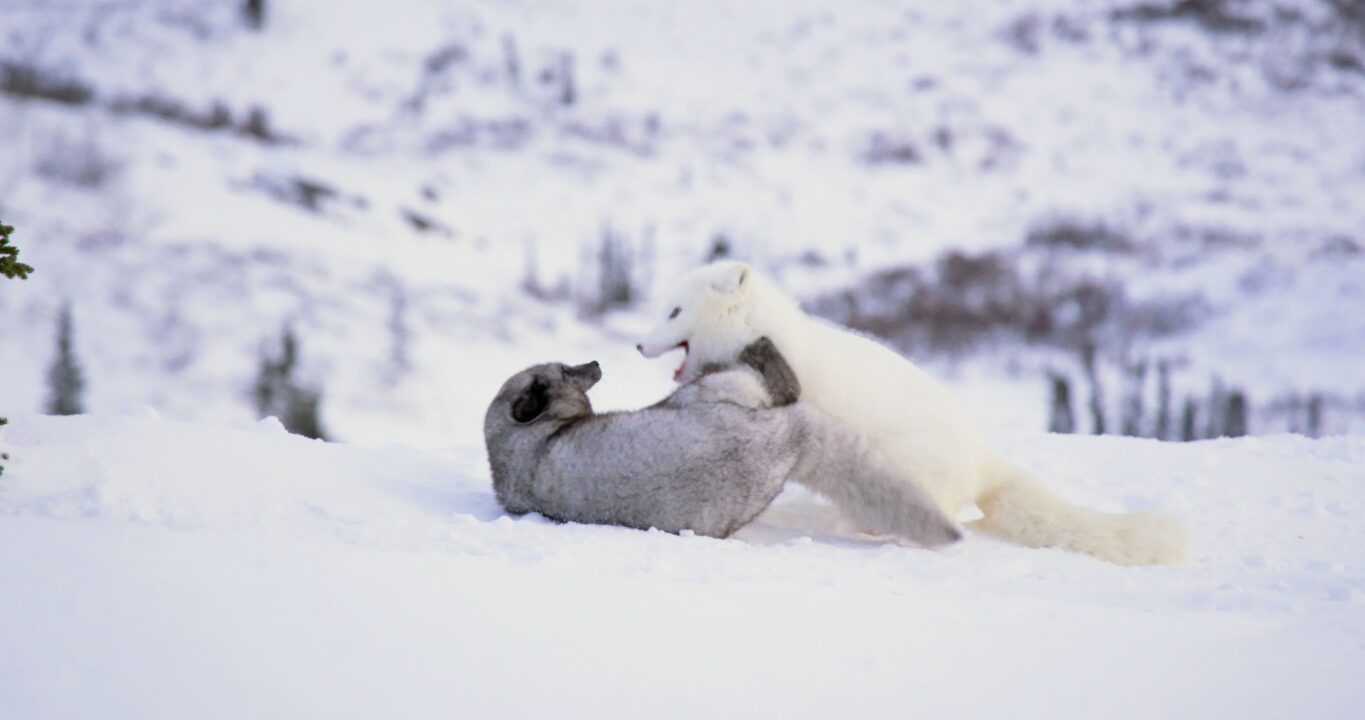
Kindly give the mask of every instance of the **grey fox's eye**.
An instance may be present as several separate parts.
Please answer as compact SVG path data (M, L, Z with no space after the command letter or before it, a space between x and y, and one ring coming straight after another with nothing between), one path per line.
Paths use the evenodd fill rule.
M679 315L681 311L681 306L674 308L668 316L668 320L675 319Z

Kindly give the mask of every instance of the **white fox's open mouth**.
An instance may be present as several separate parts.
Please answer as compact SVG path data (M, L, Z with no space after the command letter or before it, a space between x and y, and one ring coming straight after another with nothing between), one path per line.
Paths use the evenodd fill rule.
M675 371L673 376L675 381L681 381L686 370L689 357L689 353L690 347L688 341L683 341L674 347L683 349L683 355L682 362Z

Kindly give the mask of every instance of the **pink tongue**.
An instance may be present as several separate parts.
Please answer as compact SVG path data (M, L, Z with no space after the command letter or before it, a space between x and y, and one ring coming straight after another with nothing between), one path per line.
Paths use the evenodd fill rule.
M690 349L688 343L684 342L679 345L683 350L684 354L683 359L681 363L675 371L674 376L675 381L680 381L682 378L687 366L688 355Z

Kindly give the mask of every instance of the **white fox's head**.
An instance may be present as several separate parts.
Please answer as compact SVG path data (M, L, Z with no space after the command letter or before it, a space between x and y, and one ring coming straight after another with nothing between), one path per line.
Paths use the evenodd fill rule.
M754 283L753 273L747 264L735 261L721 261L698 268L684 275L665 293L658 307L655 324L637 348L645 357L655 357L677 348L684 349L683 361L674 374L675 381L684 382L697 376L709 364L730 364L735 362L743 348L759 336L748 324L748 307Z

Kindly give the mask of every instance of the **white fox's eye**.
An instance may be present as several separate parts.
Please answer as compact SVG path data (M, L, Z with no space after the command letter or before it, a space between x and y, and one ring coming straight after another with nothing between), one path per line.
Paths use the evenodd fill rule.
M668 320L673 320L679 315L681 311L681 306L674 308L668 316Z

